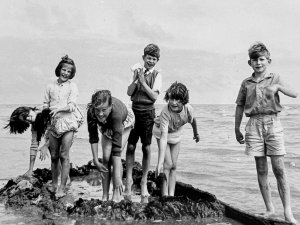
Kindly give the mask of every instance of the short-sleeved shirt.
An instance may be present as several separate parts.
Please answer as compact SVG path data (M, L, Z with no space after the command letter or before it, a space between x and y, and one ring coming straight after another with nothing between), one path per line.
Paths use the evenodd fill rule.
M78 90L77 85L69 80L60 84L57 80L53 82L52 82L48 85L47 85L44 96L44 104L48 107L56 106L57 107L64 107L68 105L70 106L70 110L73 111L75 110L75 105L77 101L78 95Z
M159 74L157 74L153 85L152 90L156 92L161 93L162 83L162 76L160 72L157 73ZM131 67L131 71L134 71L136 69L142 69L144 72L146 69L146 68L140 65L142 64L138 63L136 64ZM146 76L148 73L152 73L155 68L154 67L152 68L146 72ZM133 80L133 75L130 80L130 84L131 84ZM135 81L136 83L139 81Z
M97 118L93 117L91 110L90 108L87 113L87 118L89 137L89 141L91 144L100 142L99 141L98 130L98 124L104 132L107 129L111 129L113 133L112 136L112 152L119 152L121 151L122 141L122 136L124 128L123 123L126 119L128 113L126 105L121 101L118 99L114 97L112 97L112 109L110 114L106 120L106 123L104 124L97 120Z
M268 92L265 92L265 88L272 85L282 83L279 75L272 73L267 73L263 79L258 82L254 80L253 75L247 78L242 82L236 102L237 105L244 106L244 112L247 117L250 117L255 115L264 114L268 115L275 114L281 112L282 108L280 101L278 92L273 95L268 95Z
M187 123L192 123L193 119L193 109L191 105L187 103L188 104L184 105L182 111L178 113L174 112L170 110L168 105L164 106L160 114L160 128L162 132L166 132L170 133L177 132L181 127Z

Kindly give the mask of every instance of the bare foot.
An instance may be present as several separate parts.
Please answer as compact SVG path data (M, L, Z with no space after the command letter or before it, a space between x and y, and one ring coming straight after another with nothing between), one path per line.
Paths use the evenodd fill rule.
M33 171L32 170L28 170L23 176L30 177L33 175Z
M57 183L56 185L52 183L52 185L47 187L47 190L51 193L56 193L57 189Z
M66 194L64 191L60 190L59 189L55 195L56 199L59 199L65 196Z
M143 182L142 180L141 185L141 196L150 196L150 195L147 188L147 182Z
M122 197L123 191L123 187L122 185L118 185L118 186L114 188L113 192L112 201L117 202L121 202L119 201L123 200L123 195Z
M131 199L132 190L133 180L126 180L124 195L124 198L128 200L132 200Z
M108 195L103 195L102 197L102 201L108 201L109 199Z
M297 225L298 223L296 219L295 219L291 210L287 210L289 211L284 212L285 220L293 224Z

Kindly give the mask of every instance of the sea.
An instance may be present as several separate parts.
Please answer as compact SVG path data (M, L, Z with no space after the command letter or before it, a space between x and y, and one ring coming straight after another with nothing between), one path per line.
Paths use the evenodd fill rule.
M254 158L244 154L245 145L238 144L235 138L234 127L234 121L235 105L223 104L214 105L192 104L197 121L198 131L200 135L200 142L195 143L193 139L193 132L190 124L185 124L177 166L177 180L186 183L190 184L196 188L212 193L219 199L239 209L256 214L265 213L265 207L258 185ZM1 153L0 174L0 186L4 185L9 179L25 173L29 165L30 129L23 134L13 135L6 129L2 129L6 124L9 117L13 110L20 105L13 105L1 104L0 109L0 149ZM291 200L292 208L295 218L300 222L300 121L300 105L284 105L284 109L280 114L281 121L284 128L285 138L285 144L287 151L285 158L285 166L291 191ZM86 164L92 157L88 136L87 126L85 122L80 128L70 152L71 160L73 166ZM0 204L0 224L39 224L32 221L32 215L13 211ZM269 176L273 199L276 210L276 216L283 218L283 207L278 193L276 180L272 171L269 159ZM158 151L156 140L153 139L151 147L152 154L151 163L151 169L155 170L157 161ZM50 168L50 158L41 161L37 158L34 168ZM73 219L65 219L63 224L89 224L90 217L81 223ZM139 143L136 150L136 161L141 162L142 156L141 146ZM90 189L86 196L94 197L98 195L99 191ZM243 134L247 120L245 116L242 121L241 130ZM155 112L159 113L163 105L158 105ZM100 224L116 224L108 221ZM122 153L122 158L125 159L125 149ZM80 105L85 111L86 105ZM101 147L98 154L101 156Z

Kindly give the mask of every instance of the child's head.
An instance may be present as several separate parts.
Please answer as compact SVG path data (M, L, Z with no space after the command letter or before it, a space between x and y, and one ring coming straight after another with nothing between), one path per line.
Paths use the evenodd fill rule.
M144 49L144 55L142 57L144 61L144 64L145 68L149 69L153 68L158 61L160 57L160 50L158 46L154 44L148 44Z
M57 77L60 77L61 73L61 69L66 65L71 65L71 74L68 79L72 79L75 75L76 71L76 67L74 61L67 56L69 55L65 55L65 56L61 58L61 60L55 70L55 73Z
M31 123L37 132L37 138L39 142L41 138L45 132L47 127L47 125L51 118L50 113L50 109L45 109L40 113L36 113L36 108L35 108L23 106L15 109L12 113L7 125L3 128L9 128L11 133L17 134L17 133L21 134L27 130Z
M189 95L188 90L185 85L181 83L177 83L177 81L176 81L168 88L165 95L164 100L168 102L169 106L171 105L175 105L171 108L174 108L175 109L176 107L180 109L184 105L188 103L189 101Z
M3 128L8 128L10 129L10 133L20 133L20 134L26 131L30 124L29 120L31 120L31 118L29 118L29 114L31 110L33 111L36 109L31 107L21 106L23 107L19 107L14 110L11 115L7 125Z
M248 53L250 60L252 59L256 60L258 58L262 56L264 56L268 59L270 59L270 54L268 50L264 44L260 42L257 42L255 43L249 48Z
M101 122L105 122L111 111L112 105L112 101L111 92L108 90L98 90L100 91L96 91L92 96L91 102L88 105L88 110L90 110L92 117L96 118Z

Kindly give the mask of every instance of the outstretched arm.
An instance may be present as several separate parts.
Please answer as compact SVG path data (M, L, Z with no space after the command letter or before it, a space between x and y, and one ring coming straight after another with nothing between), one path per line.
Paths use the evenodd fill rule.
M159 175L159 174L162 170L165 157L165 155L167 144L167 137L168 133L164 131L163 130L159 141L159 145L158 160L156 171L157 175Z
M197 125L196 118L193 118L193 120L191 124L192 125L193 133L194 134L193 138L197 144L198 141L199 143L200 137L197 130Z
M283 94L293 98L295 98L299 95L298 94L294 89L284 82L282 81L280 81L280 83L272 85L268 87L266 87L266 90L274 93L277 93L278 91L283 93Z
M244 144L244 137L242 133L240 131L240 126L242 121L244 110L244 106L238 105L236 106L235 117L235 129L236 139L240 144Z

